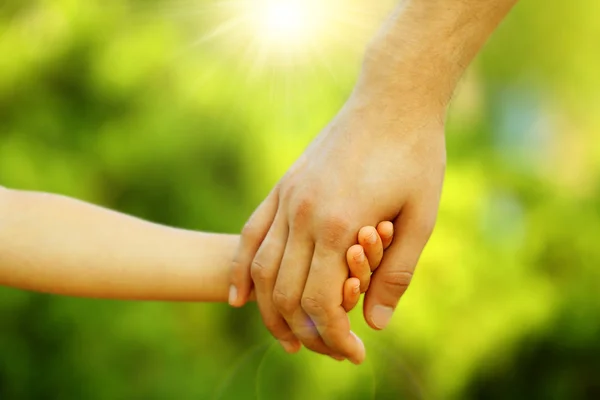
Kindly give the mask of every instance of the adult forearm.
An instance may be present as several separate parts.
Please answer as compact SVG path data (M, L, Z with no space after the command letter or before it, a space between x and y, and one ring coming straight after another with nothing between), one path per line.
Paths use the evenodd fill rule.
M363 72L359 86L360 90L378 94L390 102L399 97L405 101L407 95L412 97L412 106L445 107L449 101L460 77L492 33L518 0L403 0L372 41L367 51Z

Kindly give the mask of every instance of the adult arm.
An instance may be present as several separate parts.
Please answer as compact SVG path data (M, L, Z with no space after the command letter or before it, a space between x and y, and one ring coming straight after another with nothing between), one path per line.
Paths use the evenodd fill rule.
M275 337L292 348L300 341L309 348L320 353L347 357L358 363L364 359L364 346L350 331L349 322L341 305L341 288L345 275L344 261L340 251L350 245L358 228L382 220L394 220L396 237L380 268L374 274L365 302L365 319L375 329L384 329L411 280L420 255L432 232L437 215L445 166L444 122L448 103L460 77L490 35L517 0L405 0L396 9L370 44L366 54L363 71L352 95L341 111L315 140L259 207L245 226L232 269L232 283L237 289L237 297L230 300L237 307L245 302L253 282L264 323Z

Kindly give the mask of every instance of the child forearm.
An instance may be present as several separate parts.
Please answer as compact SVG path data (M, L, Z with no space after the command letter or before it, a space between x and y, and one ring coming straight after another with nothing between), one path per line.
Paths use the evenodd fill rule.
M59 195L0 189L0 284L30 290L64 295L101 298L176 301L227 301L228 289L228 268L238 242L238 236L200 233L162 226Z

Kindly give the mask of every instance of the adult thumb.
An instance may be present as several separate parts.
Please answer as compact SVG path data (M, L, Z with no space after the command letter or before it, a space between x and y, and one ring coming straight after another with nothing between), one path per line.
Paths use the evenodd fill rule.
M365 296L364 309L364 316L367 323L374 329L379 330L383 329L389 324L400 299L404 294L411 282L417 264L421 254L432 232L433 226L417 218L412 218L403 212L395 222L395 235L392 244L385 253L381 264L372 277L370 286Z

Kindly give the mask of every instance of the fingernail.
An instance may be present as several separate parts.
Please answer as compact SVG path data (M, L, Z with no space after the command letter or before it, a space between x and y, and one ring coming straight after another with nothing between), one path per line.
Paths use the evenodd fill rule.
M350 357L349 359L353 364L357 365L361 364L365 357L365 352L366 352L364 344L360 338L353 332L352 331L349 333L353 336L359 347L359 355L357 356Z
M356 254L354 258L356 262L360 263L364 262L365 258L365 255L363 250L361 250L360 253Z
M364 344L363 342L354 332L350 331L350 335L351 334L362 349L363 351L364 349Z
M353 293L356 294L360 293L360 285L358 285L353 288Z
M367 237L367 242L370 244L375 244L377 241L376 233L374 232Z
M237 299L237 288L233 285L230 286L229 295L229 304L233 306Z
M393 308L380 305L378 305L373 308L372 315L372 323L379 329L384 329L389 323L394 312Z
M279 342L286 352L291 354L292 353L295 351L295 347L294 347L293 343L284 340L280 340Z

